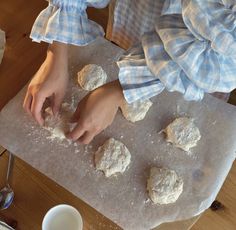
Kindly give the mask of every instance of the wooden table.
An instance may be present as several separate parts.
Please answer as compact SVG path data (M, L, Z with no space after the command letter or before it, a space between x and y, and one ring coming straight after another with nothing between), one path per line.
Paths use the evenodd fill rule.
M12 205L8 210L0 211L0 217L9 223L13 225L17 224L19 230L34 230L41 229L41 224L43 217L49 208L60 203L66 203L74 206L80 211L83 218L85 230L114 229L120 229L115 224L92 208L84 202L33 168L17 157L16 156L11 181L11 185L15 193L15 198ZM5 53L2 64L0 66L0 109L29 81L44 59L47 46L46 44L40 44L32 43L28 36L31 29L32 23L40 11L47 5L46 1L40 0L33 0L29 1L23 0L13 0L9 1L1 1L0 6L0 28L6 32L7 44ZM155 229L162 230L185 230L190 229L193 224L197 221L198 217L189 220L161 225ZM6 150L0 146L0 188L4 186L5 180L5 174L7 167L8 154ZM95 20L102 16L95 13L93 16Z

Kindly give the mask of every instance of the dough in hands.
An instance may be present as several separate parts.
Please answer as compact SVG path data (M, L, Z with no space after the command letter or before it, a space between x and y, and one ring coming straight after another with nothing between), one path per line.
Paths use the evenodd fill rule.
M103 145L99 147L95 154L95 161L96 169L99 170L103 171L106 177L109 177L117 173L122 173L125 171L131 160L131 155L129 151L125 145L119 141L118 141L113 138L109 138Z
M102 67L95 64L88 64L90 65L86 65L77 75L78 75L78 82L81 87L86 90L91 91L106 83L107 78L107 74L106 73L102 68Z
M176 119L166 127L165 132L167 141L172 143L173 144L177 147L182 149L185 151L189 151L189 149L197 145L197 143L200 139L201 137L199 129L196 126L193 121L193 119L186 117L181 117Z
M164 168L162 168L152 167L150 171L150 176L147 182L147 188L149 196L153 203L158 204L167 204L176 202L183 190L183 182L182 178L178 177L178 176L175 171Z
M54 116L52 111L51 107L46 108L45 111L45 120L44 129L48 130L50 133L49 139L55 140L54 139L62 140L66 139L66 138L65 134L71 130L75 127L75 124L71 124L70 120L73 114L73 110L71 106L67 103L63 103L61 107L61 109L60 113L56 116Z
M152 105L153 104L150 100L147 100L143 101L137 101L133 103L129 104L128 103L124 101L121 106L121 109L123 114L126 119L132 122L134 122L139 121L144 119L148 111Z

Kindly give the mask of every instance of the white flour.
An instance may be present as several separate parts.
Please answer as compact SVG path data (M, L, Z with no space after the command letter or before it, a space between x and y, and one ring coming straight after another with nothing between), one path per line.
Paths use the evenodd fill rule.
M73 125L70 121L74 111L72 107L67 103L63 103L61 107L61 111L60 112L56 117L54 116L51 108L49 106L45 111L45 122L44 129L48 130L50 134L47 138L51 140L57 139L61 141L66 140L66 136L65 135L74 128L76 124L74 122Z

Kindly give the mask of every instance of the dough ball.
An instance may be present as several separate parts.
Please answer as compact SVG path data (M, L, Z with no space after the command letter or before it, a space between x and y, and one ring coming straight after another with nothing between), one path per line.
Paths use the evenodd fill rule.
M165 130L167 141L173 143L175 146L180 148L186 151L189 151L189 149L197 145L197 143L200 139L201 137L199 129L197 128L193 122L193 119L185 117L181 117L176 119L170 124L167 126Z
M147 188L150 199L156 204L167 204L176 202L183 190L183 182L182 178L178 177L178 176L175 171L164 168L162 168L152 167L150 171L150 176L147 182Z
M54 116L52 111L51 107L46 108L45 111L45 120L44 129L48 130L50 133L49 139L57 139L62 140L66 139L65 133L69 132L75 125L76 124L71 124L70 120L73 114L73 110L74 111L68 103L63 103L61 107L61 109L60 113L56 116Z
M107 76L106 72L102 69L102 67L95 64L88 64L90 65L86 65L77 75L78 75L78 82L81 87L86 90L91 91L106 83Z
M133 103L129 104L127 102L123 102L122 106L121 104L121 109L123 114L126 119L132 122L134 122L142 120L145 118L146 114L152 105L153 104L150 100L146 100L144 101L137 101Z
M125 171L131 160L131 155L129 151L125 145L119 141L116 140L112 138L109 138L103 145L99 147L95 154L95 161L96 169L98 170L102 170L107 178L117 173L122 173Z

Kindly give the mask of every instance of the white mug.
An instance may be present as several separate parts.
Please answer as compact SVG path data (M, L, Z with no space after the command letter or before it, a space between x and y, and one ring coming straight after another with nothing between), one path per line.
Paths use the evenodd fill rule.
M43 220L42 225L42 230L82 230L83 226L83 223L82 218L78 210L73 207L69 205L62 204L54 207L49 210L46 214Z

